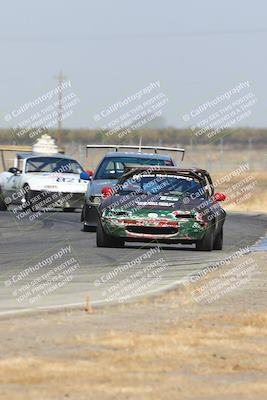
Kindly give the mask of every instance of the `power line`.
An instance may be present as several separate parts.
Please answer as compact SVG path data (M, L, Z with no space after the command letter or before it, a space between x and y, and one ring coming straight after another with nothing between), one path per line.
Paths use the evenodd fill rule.
M197 37L222 36L233 35L259 34L263 34L267 33L267 28L257 28L253 29L232 29L228 30L206 31L184 32L173 32L159 33L155 32L147 33L142 33L124 34L120 33L116 34L95 35L71 36L50 36L28 37L0 37L0 41L9 42L31 42L54 41L97 41L108 40L106 41L115 40L126 40L137 39L170 38Z

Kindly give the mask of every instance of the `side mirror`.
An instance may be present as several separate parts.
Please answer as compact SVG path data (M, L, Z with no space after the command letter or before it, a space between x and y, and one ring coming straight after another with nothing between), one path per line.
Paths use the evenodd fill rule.
M227 197L226 196L224 193L218 192L214 194L214 197L215 201L219 202L224 201L225 201Z
M94 174L94 171L92 170L86 170L86 171L91 178Z
M103 197L106 198L112 196L113 192L112 188L110 187L103 187L101 192L102 192Z
M80 175L80 179L83 180L89 181L91 180L91 176L87 173L89 172L82 172Z
M8 172L12 173L12 174L16 175L20 174L20 170L19 169L15 167L10 167L12 168L9 168Z

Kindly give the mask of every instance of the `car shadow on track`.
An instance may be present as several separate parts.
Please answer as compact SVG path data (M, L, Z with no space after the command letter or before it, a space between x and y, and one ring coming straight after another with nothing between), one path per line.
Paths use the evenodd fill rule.
M131 249L135 250L146 249L152 249L159 246L160 250L167 251L175 251L179 250L186 251L195 251L196 249L194 245L192 245L192 247L183 247L172 245L168 246L155 243L153 245L149 244L141 245L143 246L133 245L126 245L125 244L124 249Z

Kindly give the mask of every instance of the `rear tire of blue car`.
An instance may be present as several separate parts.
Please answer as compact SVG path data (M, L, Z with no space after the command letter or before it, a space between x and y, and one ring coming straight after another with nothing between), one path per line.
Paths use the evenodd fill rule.
M214 242L214 233L212 230L208 229L205 234L205 235L201 240L196 243L196 249L199 251L211 251L213 250Z
M124 241L123 239L111 237L112 236L107 235L102 226L101 222L98 222L97 228L96 241L97 247L123 247L125 242Z
M86 232L96 232L96 228L95 226L91 226L84 224L83 225L83 231Z

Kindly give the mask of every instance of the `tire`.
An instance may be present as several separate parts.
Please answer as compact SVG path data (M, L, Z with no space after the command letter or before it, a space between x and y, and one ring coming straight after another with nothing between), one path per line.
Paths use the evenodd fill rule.
M214 231L209 229L208 229L205 234L205 235L200 241L196 242L196 249L199 251L211 251L213 250L214 242Z
M123 248L125 245L125 241L123 239L119 238L114 238L113 241L114 239L114 243L113 247L118 248Z
M91 226L84 224L83 225L83 231L86 232L94 232L96 231L96 227L95 226Z
M216 236L214 241L213 248L215 250L222 250L223 248L223 228L221 228L221 229Z
M7 211L7 206L4 200L3 194L2 193L0 188L0 211Z
M99 217L98 210L92 208L91 212L89 208L85 203L84 205L81 213L81 217L80 219L83 224L83 228L84 232L96 232L97 228L97 225L99 221Z
M98 222L97 228L96 241L97 247L123 247L125 243L123 239L118 238L114 238L106 234L102 226L101 222Z
M35 211L34 206L32 204L32 199L31 201L32 196L31 195L31 191L28 185L24 185L23 188L24 189L29 189L26 192L25 197L26 203L25 210L31 210L33 212Z
M85 210L84 212L85 206L85 204L82 209L81 214L80 222L84 222L85 220L84 216Z

